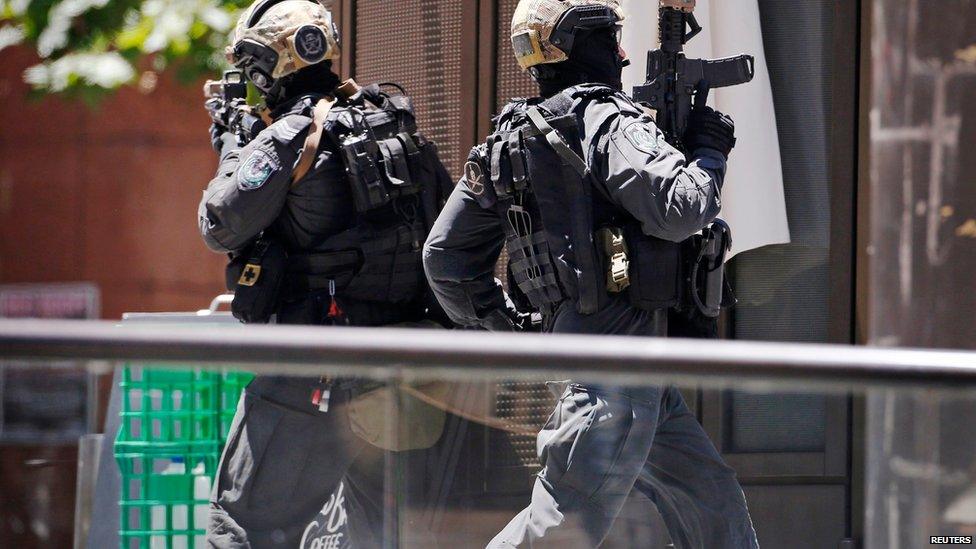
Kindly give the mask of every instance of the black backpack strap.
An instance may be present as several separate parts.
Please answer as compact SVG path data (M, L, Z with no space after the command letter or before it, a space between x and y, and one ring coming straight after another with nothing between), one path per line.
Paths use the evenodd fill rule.
M574 104L577 100L610 100L615 102L622 110L628 107L633 109L637 109L623 93L608 86L597 84L583 84L566 89L548 99L539 106L556 117L568 118ZM612 204L614 202L608 191L603 184L597 181L590 181L598 194L605 200ZM553 145L554 149L581 175L586 176L590 175L588 169L585 173L578 170L574 160L567 159L560 147ZM571 148L570 153L579 158ZM550 124L557 124L557 119Z
M535 130L543 134L548 142L559 156L581 176L586 176L587 172L587 166L585 161L577 154L554 128L547 121L538 107L532 107L527 112L530 123Z
M513 187L516 191L520 191L526 188L528 183L527 168L523 147L523 131L521 128L516 130L511 131L508 141L508 149L511 166L511 172Z

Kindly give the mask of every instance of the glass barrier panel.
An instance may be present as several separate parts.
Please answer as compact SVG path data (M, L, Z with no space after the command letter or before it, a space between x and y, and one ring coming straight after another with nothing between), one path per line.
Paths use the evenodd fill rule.
M754 534L762 547L908 549L963 542L976 534L976 448L971 427L976 421L976 394L962 385L952 391L905 384L896 389L878 383L830 384L818 375L813 353L792 377L735 374L746 366L731 366L727 376L681 374L690 364L648 361L646 374L620 358L598 358L597 345L579 347L580 356L593 356L597 366L569 375L565 363L530 358L490 363L459 351L456 365L439 356L427 367L416 355L421 332L381 331L369 336L403 344L381 361L372 349L358 361L297 362L288 344L275 349L282 362L217 363L220 353L181 361L132 359L112 364L111 390L101 436L86 433L80 445L68 445L55 436L22 450L2 452L2 547L37 547L73 536L91 548L206 548L208 536L248 542L257 547L501 547L548 540L561 547L752 547ZM48 359L5 362L6 374L50 377L50 390L13 392L38 411L61 385ZM938 353L876 350L888 371ZM308 334L329 338L348 333L334 329L309 332L274 328L246 333L258 339L272 333L288 342ZM871 350L816 347L818 353L841 350L845 368L859 369ZM445 333L431 341L450 348L459 341L498 343L478 334ZM76 372L102 371L106 363L61 359ZM205 334L215 339L239 337L240 327L215 328ZM784 413L792 424L824 426L796 433L781 428ZM81 409L69 397L56 404ZM65 496L76 483L77 502ZM635 347L659 342L634 338ZM299 352L314 354L314 341ZM706 357L708 343L695 344ZM517 349L523 340L506 340Z

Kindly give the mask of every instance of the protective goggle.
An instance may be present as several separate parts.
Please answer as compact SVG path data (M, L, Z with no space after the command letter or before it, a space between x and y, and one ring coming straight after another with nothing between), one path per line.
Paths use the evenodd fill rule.
M278 62L278 54L270 48L249 40L243 40L234 46L234 53L235 65L242 70L249 81L262 91L268 91L273 85L274 81L272 74Z

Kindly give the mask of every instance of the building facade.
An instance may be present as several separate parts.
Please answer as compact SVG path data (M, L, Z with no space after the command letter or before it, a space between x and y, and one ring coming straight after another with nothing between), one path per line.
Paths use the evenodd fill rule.
M976 348L976 296L971 282L976 263L976 191L973 186L976 133L976 1L944 0L936 10L921 0L757 0L774 105L791 242L744 252L730 263L740 304L724 320L725 335L738 339L925 347ZM206 133L207 120L197 86L182 87L164 76L154 90L125 90L92 109L62 99L29 100L20 73L34 61L24 50L10 49L0 69L0 216L0 283L89 281L101 288L103 317L116 319L125 311L196 310L222 291L222 258L203 249L194 220L197 201L216 163ZM901 413L927 418L934 434L942 423L976 415L971 407L892 398L889 407L847 395L691 391L687 395L716 445L740 475L764 547L857 547L876 529L893 537L873 546L897 547L890 527L865 524L865 512L872 504L867 482L908 482L886 468L883 479L865 479L864 462L871 457L864 425ZM534 87L510 54L508 27L517 0L335 0L343 41L342 73L361 82L395 81L414 97L423 131L437 142L447 167L456 177L469 148L489 131L492 115L511 97L533 95ZM490 519L473 526L490 536L526 498L536 465L534 437L469 426L457 433L461 463L447 497L463 508L482 508ZM57 525L74 498L60 498L43 510L31 485L71 485L73 448L3 448L3 475L33 482L0 481L0 501L28 502L4 513L17 520L0 523L0 545L27 546L25 541L66 542L70 530L31 531L29 524L41 512ZM497 415L539 425L550 411L550 395L540 384L501 382L489 388ZM974 483L966 452L940 451L942 440L916 434L902 442L905 457L965 472L965 482L917 497L936 503ZM621 517L614 539L652 539L662 531L645 524L653 506L635 497ZM944 526L931 506L906 504L904 530ZM631 18L625 32L641 32L654 22ZM40 452L52 465L45 469L24 466ZM639 66L644 52L629 52ZM443 529L461 527L446 520Z

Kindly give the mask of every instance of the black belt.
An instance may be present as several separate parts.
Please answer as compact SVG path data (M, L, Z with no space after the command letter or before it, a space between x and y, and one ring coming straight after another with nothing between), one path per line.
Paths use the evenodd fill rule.
M319 415L319 410L311 404L311 396L314 390L322 385L321 378L292 377L271 375L259 375L249 384L245 390L248 394L287 410L310 415ZM359 395L383 386L384 384L375 380L356 378L339 378L330 382L331 400L333 404L345 403L350 401Z
M293 255L288 257L285 280L283 286L283 299L289 301L301 298L312 292L330 289L337 292L348 285L362 265L361 255L357 250L337 252Z
M331 274L357 270L362 263L360 252L356 250L334 252L291 255L288 259L287 270L290 273L315 274Z

